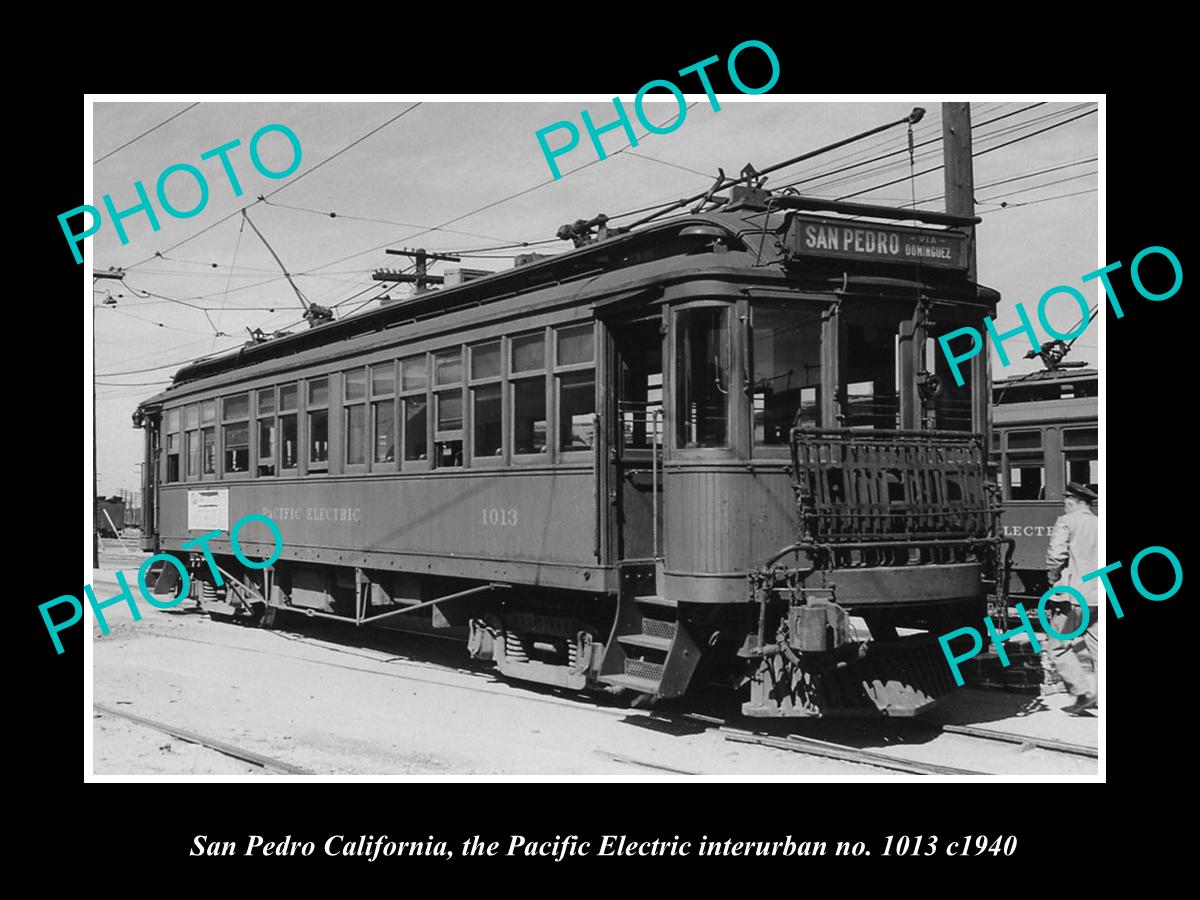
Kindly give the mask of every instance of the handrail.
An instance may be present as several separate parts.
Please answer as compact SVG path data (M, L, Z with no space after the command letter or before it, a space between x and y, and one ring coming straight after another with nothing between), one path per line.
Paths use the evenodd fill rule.
M659 500L658 481L659 453L661 446L661 434L662 408L658 407L652 412L653 430L652 457L652 545L653 557L656 561L660 559L659 546Z

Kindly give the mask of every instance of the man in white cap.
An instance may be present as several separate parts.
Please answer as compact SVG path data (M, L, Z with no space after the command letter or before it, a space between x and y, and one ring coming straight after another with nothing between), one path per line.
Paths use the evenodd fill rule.
M1082 577L1099 568L1097 541L1097 520L1089 504L1097 499L1097 494L1082 485L1072 482L1065 487L1063 498L1065 513L1057 519L1053 528L1046 557L1048 579L1051 586L1069 586L1080 592L1086 600L1089 614L1088 626L1082 636L1065 641L1046 636L1045 659L1058 673L1077 700L1063 710L1072 715L1081 715L1097 706L1099 579L1083 582ZM1052 603L1051 627L1059 634L1068 634L1077 630L1082 621L1083 612L1078 603L1066 594L1060 594L1064 601ZM1081 652L1086 649L1091 665L1084 662Z

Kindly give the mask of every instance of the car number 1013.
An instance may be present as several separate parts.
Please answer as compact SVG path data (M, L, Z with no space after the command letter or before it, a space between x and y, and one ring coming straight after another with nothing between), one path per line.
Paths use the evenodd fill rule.
M482 510L482 524L497 526L515 526L518 522L518 511L515 509L486 508Z

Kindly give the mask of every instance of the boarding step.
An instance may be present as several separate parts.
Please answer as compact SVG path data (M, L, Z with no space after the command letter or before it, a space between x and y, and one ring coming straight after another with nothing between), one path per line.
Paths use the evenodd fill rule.
M658 595L642 595L634 598L637 603L649 606L658 606L666 608L677 608L678 604L675 600Z
M651 634L630 634L618 636L618 641L623 645L656 650L665 653L669 651L672 645L672 640L668 637L655 636ZM676 623L663 623L672 625ZM642 626L646 625L645 619Z
M661 683L664 667L663 662L654 662L641 659L631 658L627 656L624 660L623 675L642 679L651 680L656 684L656 689Z
M619 675L604 676L601 680L611 685L628 689L643 694L653 695L657 693L660 683L658 679L650 679L628 675L618 674Z

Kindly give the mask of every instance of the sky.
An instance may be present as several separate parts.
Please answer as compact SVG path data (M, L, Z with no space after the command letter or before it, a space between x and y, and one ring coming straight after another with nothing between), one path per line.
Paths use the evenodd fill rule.
M916 173L942 164L940 98L884 102L797 102L768 94L753 98L721 95L717 112L703 94L694 96L681 125L669 135L647 135L632 112L632 97L623 97L640 143L633 148L620 128L602 136L609 157L599 161L579 118L585 108L598 126L616 118L611 101L465 102L330 102L94 103L93 112L93 196L82 201L101 208L108 193L119 212L138 203L134 183L140 180L152 198L161 226L156 233L140 212L124 220L129 244L123 246L108 219L90 243L94 271L126 268L125 281L96 280L93 298L98 489L102 495L139 488L143 433L130 424L136 404L166 387L173 372L192 359L240 346L250 329L302 328L302 305L265 245L237 213L243 206L309 300L351 315L385 286L370 279L375 268L401 268L407 260L384 252L384 247L478 252L507 243L550 241L527 249L503 249L448 265L497 270L512 266L512 253L569 251L554 235L561 224L691 196L710 187L720 166L731 175L750 162L757 170L902 117L919 105L928 111L914 129ZM1095 281L1084 289L1079 277L1109 261L1097 257L1098 118L1094 103L972 102L980 282L1001 291L998 327L1018 325L1014 303L1021 300L1034 317L1037 301L1051 286L1071 284L1096 303ZM907 129L901 126L772 174L767 188L805 179L796 189L808 195L896 205L942 210L942 170L911 178L907 151L834 175L831 171L907 147ZM191 218L171 218L153 197L160 172L182 162L202 170L210 189L206 206ZM271 179L254 169L247 150L253 134L269 123L287 125L301 142L301 165L287 178ZM564 119L580 128L580 144L556 160L564 176L554 180L534 133ZM259 144L263 166L282 171L293 159L286 137L270 132ZM196 206L200 190L188 173L167 180L167 198L180 211ZM245 193L236 197L218 159L200 160L201 153L239 139L229 158ZM1050 309L1050 321L1064 332L1078 321L1078 307L1061 296ZM1096 363L1096 323L1075 344L1071 358ZM671 122L678 108L670 101L644 104L649 122ZM1038 361L1015 360L996 378L1041 367ZM548 137L554 148L565 138L561 130Z

